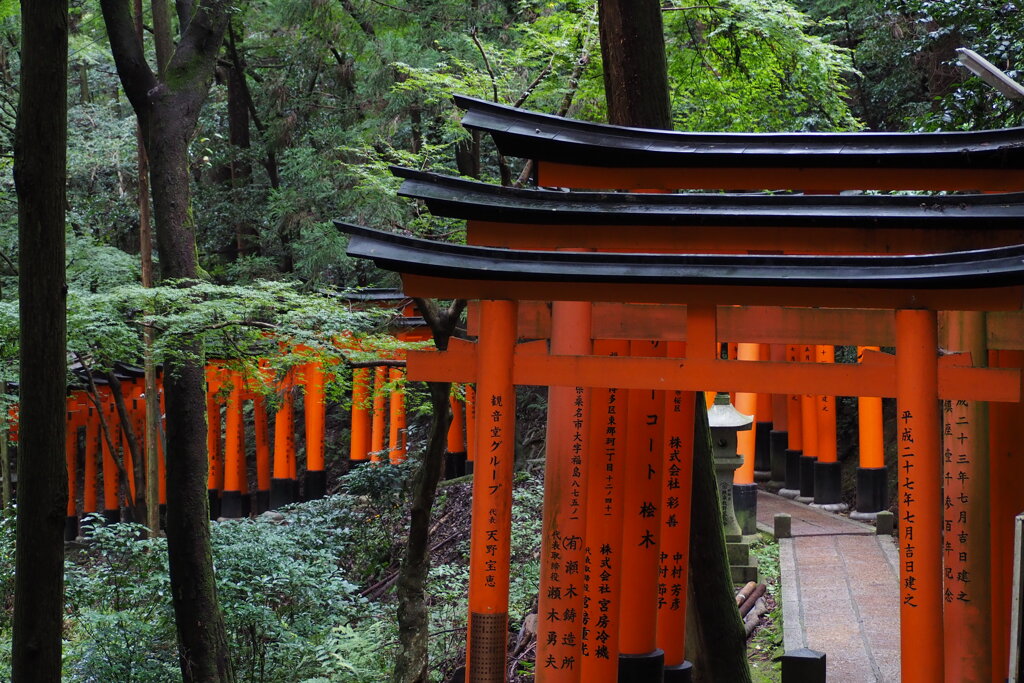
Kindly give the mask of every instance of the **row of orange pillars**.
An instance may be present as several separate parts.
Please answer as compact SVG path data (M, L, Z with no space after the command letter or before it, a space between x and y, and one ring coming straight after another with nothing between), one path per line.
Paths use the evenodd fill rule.
M323 496L327 490L325 381L330 378L318 360L293 366L277 381L269 371L254 377L223 363L210 362L206 369L207 446L209 455L208 489L211 517L236 518ZM94 378L98 401L91 398L89 390L77 388L68 391L66 456L69 490L65 536L70 540L79 534L80 517L99 512L109 522L121 521L122 510L133 507L140 488L145 492L146 468L134 458L130 440L135 440L135 454L147 453L146 407L142 371L122 366L118 373L127 422L120 419L111 385L102 379ZM352 465L404 461L407 449L404 368L378 365L354 369L349 456ZM161 511L166 502L164 419L157 429L158 487ZM16 403L9 408L7 439L16 446L18 412ZM158 377L158 389L163 415L163 389ZM266 394L267 385L277 396L272 399ZM302 420L297 420L301 401Z

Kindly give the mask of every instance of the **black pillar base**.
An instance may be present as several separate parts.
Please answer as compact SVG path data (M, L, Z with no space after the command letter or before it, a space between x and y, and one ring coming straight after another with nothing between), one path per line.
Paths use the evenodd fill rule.
M466 452L446 452L444 462L445 464L444 479L447 480L458 478L464 476L466 467Z
M292 502L298 502L306 500L301 497L301 490L300 481L297 479L290 479L292 486Z
M270 499L270 509L277 509L295 502L294 482L290 479L279 479L275 478L271 480Z
M796 498L800 493L801 467L802 451L798 450L786 449L785 454L786 463L785 482L784 487L779 491L780 495L789 498Z
M685 661L677 666L664 668L664 675L663 679L664 683L691 683L692 679L693 665L690 661Z
M757 421L756 425L755 436L755 453L754 457L755 481L768 481L771 474L770 436L773 426L772 422Z
M465 474L468 475L472 474L474 471L474 462L467 460L465 467Z
M744 536L757 535L757 494L758 488L756 484L733 484L733 504L737 521Z
M78 535L78 517L73 515L71 516L66 516L64 536L65 541L74 541Z
M249 493L242 493L242 516L246 518L252 516L253 504L253 494Z
M220 513L219 517L234 519L242 517L242 494L238 491L223 491L220 501Z
M784 430L772 430L769 435L770 449L770 473L769 486L780 488L784 486L786 478L786 451L788 443L788 432Z
M166 503L160 503L159 506L159 512L158 510L160 529L166 529L166 522L167 514Z
M816 456L812 456L800 455L800 496L797 498L803 502L812 502L814 498L814 487L815 483L814 476L814 463L818 461Z
M270 501L270 490L258 490L255 495L255 506L256 504L255 512L257 515L261 514L269 509Z
M307 500L319 499L326 496L326 488L327 478L326 471L307 471L305 475L305 494Z
M837 462L817 462L813 464L814 476L814 505L836 505L842 503L841 490L841 463Z
M221 509L220 492L215 489L208 489L208 499L210 519L215 520L221 516Z
M664 667L663 663L664 653L660 648L649 653L638 655L620 654L618 662L618 683L656 683L662 681Z
M826 683L826 654L805 648L801 648L784 654L781 659L782 669L782 683Z
M120 523L121 519L121 514L120 509L105 509L102 514L106 524Z
M871 515L888 508L888 482L887 469L883 468L857 468L857 490L856 513Z

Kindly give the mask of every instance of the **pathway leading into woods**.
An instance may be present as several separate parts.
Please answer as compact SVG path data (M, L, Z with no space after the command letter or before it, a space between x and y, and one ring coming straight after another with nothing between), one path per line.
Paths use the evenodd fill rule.
M892 538L875 534L874 527L815 509L766 492L758 492L758 523L771 529L775 513L788 513L792 520L792 539L779 539L785 651L806 648L826 653L827 680L835 683L883 681L896 683L900 680L898 555Z

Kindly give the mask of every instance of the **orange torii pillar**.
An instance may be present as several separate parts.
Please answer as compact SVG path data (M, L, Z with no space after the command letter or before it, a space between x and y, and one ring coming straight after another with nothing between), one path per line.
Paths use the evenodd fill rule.
M371 426L369 410L370 391L369 386L370 368L357 368L353 370L352 389L352 401L350 431L350 452L349 457L353 464L365 462L369 457L370 446Z
M992 619L991 586L988 580L991 570L990 490L988 406L987 402L947 399L943 401L944 426L943 431L944 545L943 549L945 680L967 683L988 683L993 680L992 650L990 646ZM986 314L982 312L948 312L943 314L945 331L944 349L970 354L973 367L988 367Z
M548 391L543 520L538 615L557 615L557 619L545 619L538 631L535 679L540 683L580 683L585 550L587 471L584 456L586 452L586 388L553 385ZM554 301L552 305L551 353L562 355L590 355L592 350L591 329L592 304L586 302Z
M224 482L222 491L220 516L227 518L238 518L243 516L243 490L245 474L245 447L242 394L243 390L241 373L232 370L229 376L230 389L225 406Z
M990 511L992 557L990 578L991 592L993 681L1004 681L1009 675L1009 662L1013 584L1015 516L1024 509L1024 488L1020 484L1024 469L1024 403L993 403L989 403ZM1024 368L1024 352L1016 350L990 351L990 366L1012 368Z
M85 425L84 472L83 491L83 514L95 513L99 511L97 490L100 483L99 478L99 465L102 454L101 446L99 442L101 438L98 413L98 409L90 403L88 407Z
M755 452L757 440L757 432L761 427L761 416L756 414L759 407L758 395L753 393L735 392L735 409L746 415L754 415L754 422L751 429L739 432L737 436L737 455L743 458L743 464L735 470L733 477L733 504L737 521L744 536L756 535L757 495L757 486L755 482ZM760 361L760 344L739 343L737 347L737 360L742 361Z
M294 369L287 372L281 383L282 396L280 405L275 416L273 471L270 492L270 509L276 509L297 501L297 482L293 475L295 459L295 411L293 389Z
M465 409L466 431L467 436L466 443L466 458L465 473L470 475L473 471L473 465L477 448L477 444L475 438L471 436L475 434L476 424L476 386L472 384L467 384L465 388L466 404Z
M772 429L769 434L769 453L770 475L768 484L772 489L777 490L785 487L786 479L786 451L788 447L788 410L789 396L784 394L773 394L771 398ZM783 344L770 344L769 353L767 360L784 363L787 359L787 346Z
M858 398L859 452L859 464L857 472L857 492L856 509L850 513L851 518L863 520L874 520L878 512L888 508L888 474L885 466L884 447L882 397L863 396ZM858 346L858 362L862 362L866 353L878 352L880 347Z
M692 664L685 659L685 635L690 535L692 478L693 468L695 401L703 396L691 392L674 391L666 393L664 428L664 449L662 505L662 522L658 593L657 646L664 651L664 683L680 683L690 680ZM669 357L686 357L685 342L668 342Z
M444 478L448 480L465 475L466 452L465 437L465 420L462 402L453 394L450 398L451 420L447 434L445 460Z
M942 563L942 468L938 390L937 316L933 310L897 310L895 314L896 330L896 368L899 519L901 670L902 683L940 683L944 682Z
M803 442L802 395L793 394L786 397L786 410L788 427L785 471L785 486L779 491L779 495L787 498L794 499L800 496L801 472L801 465L803 453ZM787 345L786 350L786 362L799 362L801 355L801 347L797 345Z
M517 334L517 304L511 301L483 300L480 304L480 327L476 373L479 398L482 404L474 435L478 460L473 481L472 516L470 536L470 568L467 661L468 681L472 683L504 683L507 676L508 609L513 471L515 452L515 423L516 395L512 381L514 348ZM540 629L562 615L540 615Z
M383 454L385 447L386 419L386 404L384 389L387 379L387 368L381 365L374 367L374 379L372 405L373 409L370 448L370 461L377 464L383 462Z
M406 434L406 422L404 398L404 389L401 381L404 374L400 368L388 368L388 375L389 383L394 385L389 397L389 459L392 464L396 464L405 460L407 451L405 440Z
M770 435L774 428L773 421L773 394L759 393L756 399L755 417L757 422L755 429L754 456L754 481L769 481L771 477L771 453L770 449L771 439ZM771 352L769 344L758 344L758 361L769 361Z
M796 498L799 502L810 503L814 502L814 464L817 460L818 451L817 408L817 395L803 394L801 398L801 419L803 431L803 446L800 464L800 495ZM800 350L800 362L811 363L816 361L816 349L814 345L801 345Z
M632 681L661 680L665 654L657 647L656 628L661 513L664 394L655 390L633 389L628 391L628 464L625 475L622 556L622 576L630 578L621 583L621 601L619 643L620 679ZM632 341L629 348L632 356L665 357L666 344L655 341Z
M819 395L816 402L817 412L818 459L814 464L814 506L823 509L834 512L845 511L847 506L842 500L841 464L838 460L837 439L836 398L830 395ZM817 362L831 364L835 363L834 345L817 345Z
M65 525L65 540L70 541L74 540L78 534L77 495L77 465L80 427L84 425L87 414L87 406L82 405L78 400L79 394L76 392L67 398L66 463L68 486L68 496Z
M270 509L270 494L272 477L271 454L269 423L266 407L266 402L263 396L258 392L253 395L253 403L257 488L255 500L255 511L258 515Z
M590 416L587 445L588 453L585 465L588 470L583 596L582 666L579 680L591 683L614 683L618 681L623 539L622 534L624 483L625 469L629 464L626 451L627 435L627 410L626 391L613 388L591 388L590 393ZM593 347L594 356L629 356L629 341L594 340Z
M117 449L121 441L120 427L114 407L111 390L108 386L100 387L101 407L107 428L107 435L101 431L100 437L102 444L102 464L104 495L104 507L103 514L107 523L115 523L121 520L120 500L120 482L118 469L111 447Z
M221 446L221 410L216 395L220 388L219 369L214 366L207 365L206 370L207 387L206 396L207 420L208 424L207 439L208 461L209 468L208 475L208 493L210 516L212 520L220 517L220 492L223 487L224 479L224 456Z
M305 500L312 500L326 496L325 446L325 430L326 408L324 392L324 376L322 363L313 361L304 366L305 387L304 410L306 447Z

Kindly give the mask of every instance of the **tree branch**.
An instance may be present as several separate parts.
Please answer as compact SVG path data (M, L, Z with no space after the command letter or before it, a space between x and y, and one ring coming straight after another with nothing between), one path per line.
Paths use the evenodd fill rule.
M133 14L128 0L100 0L101 7L111 47L123 89L139 116L142 124L142 115L149 112L148 94L158 85L158 81L146 61L141 43L136 34Z
M215 58L221 48L228 21L228 8L229 4L227 0L202 0L193 14L167 67L167 84L174 84L173 91L180 93L188 93L188 111L198 116L198 105L206 96L209 89L203 86L212 78Z

